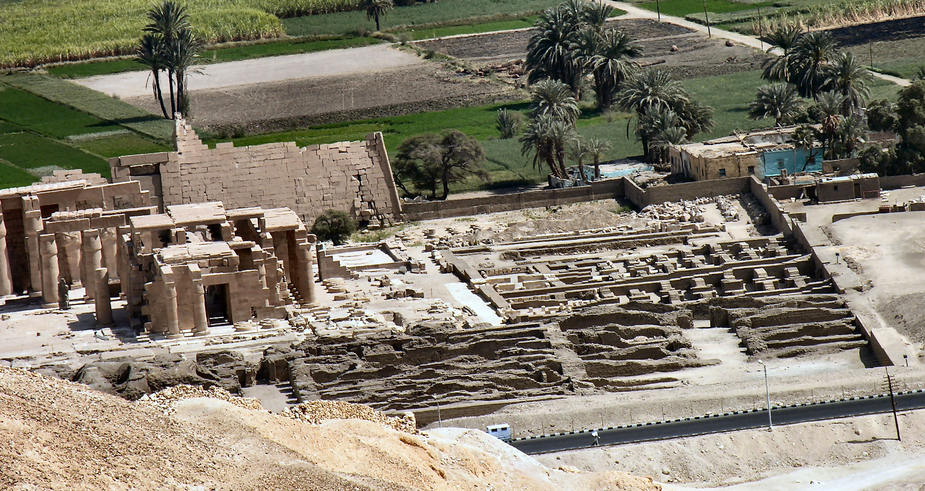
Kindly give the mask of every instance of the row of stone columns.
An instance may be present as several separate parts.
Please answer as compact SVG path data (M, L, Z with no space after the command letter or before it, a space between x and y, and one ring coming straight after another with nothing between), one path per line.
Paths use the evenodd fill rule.
M107 325L112 324L112 316L109 291L109 276L107 268L102 267L102 255L99 234L95 229L82 232L83 254L82 269L84 270L85 286L88 298L96 298L95 308L98 324ZM57 285L60 275L58 256L58 248L55 234L41 234L39 238L39 251L41 260L42 293L46 308L57 306L60 299Z

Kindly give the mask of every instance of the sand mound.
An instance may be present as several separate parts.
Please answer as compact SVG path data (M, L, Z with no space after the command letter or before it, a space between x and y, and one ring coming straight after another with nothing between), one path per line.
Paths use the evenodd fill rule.
M16 369L0 368L0 488L59 489L187 489L196 486L221 489L484 489L487 485L494 489L658 489L650 480L613 473L586 474L571 470L553 470L480 432L443 430L435 435L415 435L366 420L330 420L315 424L240 406L207 393L190 399L174 393L166 415L163 405L130 402L71 383Z

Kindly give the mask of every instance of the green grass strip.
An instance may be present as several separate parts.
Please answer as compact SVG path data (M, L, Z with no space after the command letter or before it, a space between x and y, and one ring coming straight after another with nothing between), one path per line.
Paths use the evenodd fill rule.
M54 102L69 106L93 115L99 118L125 127L158 140L168 142L172 140L173 130L173 122L145 111L120 100L68 81L45 75L30 73L18 73L0 77L0 82L4 82L35 94Z

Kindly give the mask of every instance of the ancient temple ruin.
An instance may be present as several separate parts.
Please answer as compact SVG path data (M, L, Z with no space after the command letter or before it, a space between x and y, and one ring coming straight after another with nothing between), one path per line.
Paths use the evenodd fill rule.
M146 332L165 334L170 337L180 336L183 330L202 335L211 325L239 323L253 319L286 318L285 306L295 303L309 304L314 301L314 275L312 265L314 236L307 233L300 219L288 208L271 209L247 208L226 211L220 202L169 206L164 214L132 217L127 231L120 239L124 259L123 276L128 312L133 323L143 322Z
M389 161L381 133L371 133L365 140L301 147L292 142L237 147L231 142L218 143L213 149L203 143L188 123L178 119L175 130L176 151L118 157L109 160L114 182L136 180L151 194L154 204L162 206L217 201L221 201L229 208L256 206L267 208L290 207L307 225L313 223L315 218L327 209L343 210L361 223L373 228L400 219L401 204L394 182Z

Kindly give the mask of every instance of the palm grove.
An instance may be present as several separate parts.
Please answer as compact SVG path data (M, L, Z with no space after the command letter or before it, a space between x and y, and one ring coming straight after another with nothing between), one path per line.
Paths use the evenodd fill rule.
M178 3L166 0L151 8L147 13L149 22L144 29L144 33L136 49L136 59L147 67L151 71L154 96L158 103L165 118L172 119L178 114L184 115L189 113L189 100L187 92L187 74L191 71L201 49L202 44L193 31L186 8ZM164 102L165 83L168 101ZM161 79L162 72L166 74L166 81Z
M641 142L644 158L654 162L664 162L668 145L681 143L713 127L712 109L694 101L678 81L674 80L667 71L641 68L634 59L642 55L642 48L622 30L605 25L613 9L601 3L582 0L568 0L541 13L535 24L536 30L529 42L525 63L531 88L532 103L528 122L519 113L502 109L497 114L497 126L502 138L512 138L523 132L519 138L523 155L532 155L534 167L547 169L557 179L569 179L568 162L576 163L580 170L579 181L600 177L599 163L610 146L607 141L579 136L575 130L583 99L592 99L597 111L605 111L615 107L632 112L635 136ZM431 134L406 140L400 149L396 159L396 179L411 181L419 193L428 189L435 198L439 182L446 197L447 182L465 179L474 174L484 175L478 162L470 161L466 167L455 165L452 172L439 172L443 164L439 157L447 152L434 151L433 146L440 138ZM471 152L474 157L482 158L483 152ZM593 165L593 174L585 166L586 162ZM421 155L434 156L425 160Z
M808 160L813 160L820 151L827 160L859 156L862 170L876 172L882 175L925 171L925 80L918 80L900 91L897 103L886 100L869 101L871 74L852 53L838 50L837 43L829 33L822 31L804 32L796 25L782 25L768 35L768 40L780 50L780 55L770 60L765 66L762 77L772 83L759 87L755 101L750 105L749 116L756 119L773 118L778 125L799 124L794 134L795 145L808 151ZM895 132L899 138L898 144L885 148L879 144L865 146L864 131L868 130Z

